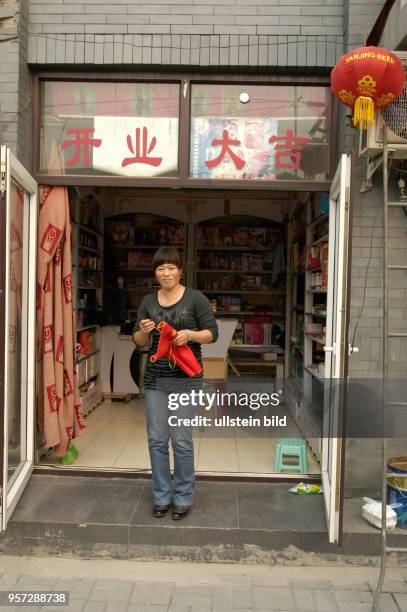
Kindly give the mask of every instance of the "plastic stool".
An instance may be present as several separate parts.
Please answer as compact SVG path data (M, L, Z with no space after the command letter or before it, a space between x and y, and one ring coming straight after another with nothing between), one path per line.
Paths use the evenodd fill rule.
M293 471L306 474L308 473L307 460L307 454L305 441L303 439L289 438L280 438L277 443L277 446L275 460L275 473L281 473L283 469L289 471ZM284 458L286 455L298 457L298 465L284 463Z

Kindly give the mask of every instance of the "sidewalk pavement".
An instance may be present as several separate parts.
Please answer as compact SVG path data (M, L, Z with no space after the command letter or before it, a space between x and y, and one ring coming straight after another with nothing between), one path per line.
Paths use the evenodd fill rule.
M370 612L379 568L346 566L300 567L208 563L136 562L116 560L109 560L0 556L0 591L70 591L70 607L19 606L9 610L53 610L77 612L260 612L270 611L289 612L293 611L314 612ZM407 568L388 568L381 603L381 612L407 612Z

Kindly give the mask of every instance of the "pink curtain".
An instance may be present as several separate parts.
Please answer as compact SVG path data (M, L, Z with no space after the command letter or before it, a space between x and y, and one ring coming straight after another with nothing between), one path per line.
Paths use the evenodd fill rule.
M37 282L37 420L39 430L43 437L43 443L48 447L55 447L56 456L63 456L67 451L71 439L80 434L85 428L79 392L75 360L75 350L73 332L72 271L71 230L68 195L66 187L43 187L40 193L40 207L38 235Z

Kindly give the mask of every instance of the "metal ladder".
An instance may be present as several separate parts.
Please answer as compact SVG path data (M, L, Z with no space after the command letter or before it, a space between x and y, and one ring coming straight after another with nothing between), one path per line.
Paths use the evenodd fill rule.
M388 196L389 166L389 151L387 141L387 126L383 120L383 179L384 227L383 244L383 425L385 421L386 407L393 407L407 408L407 402L389 402L387 398L387 385L389 378L389 341L393 338L407 338L407 332L389 332L389 270L407 270L407 265L389 264L389 211L393 208L401 208L406 207L406 202L389 201ZM385 575L386 563L386 555L392 553L407 553L407 547L394 547L388 545L386 521L387 493L387 478L394 477L394 473L389 473L387 467L388 444L384 434L385 430L383 426L382 450L382 461L383 465L382 484L382 514L380 571L372 606L372 612L376 612L380 610L379 604Z

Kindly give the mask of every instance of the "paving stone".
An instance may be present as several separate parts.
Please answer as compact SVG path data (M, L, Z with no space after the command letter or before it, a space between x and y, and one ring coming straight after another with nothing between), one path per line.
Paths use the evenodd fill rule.
M210 607L212 602L211 601L211 596L207 595L202 595L190 593L178 593L174 592L171 599L171 607L184 606L186 607L191 606L205 606Z
M61 585L61 580L54 584L54 589L56 590L60 588L60 590L69 590L70 598L75 599L81 599L85 600L89 599L90 594L94 587L95 581L91 579L79 579L73 582L75 583L68 588L64 588L64 585Z
M31 585L35 584L39 586L45 586L52 587L55 583L57 579L56 577L41 576L25 575L21 575L15 583L20 587L20 585Z
M115 579L98 579L95 584L95 588L99 589L112 590L118 589L122 591L131 592L134 586L134 582L130 581Z
M159 605L155 606L147 604L131 604L126 607L127 612L167 612L167 610L172 610L165 605ZM184 610L173 609L172 612L189 612L189 607Z
M87 602L87 603L84 609L84 612L105 612L106 605L105 602Z
M382 591L384 593L388 592L393 593L403 593L407 594L407 583L403 580L385 579L383 584ZM377 581L369 581L372 591L375 592L377 584Z
M20 574L3 574L0 579L0 588L3 590L10 590L11 587L17 582L20 577Z
M290 580L289 582L291 587L294 589L305 589L307 590L312 589L316 589L320 590L323 589L330 590L331 588L330 582L326 580L325 581L299 580Z
M315 612L316 606L314 597L312 591L308 589L293 589L293 593L294 597L298 610L310 612Z
M371 612L371 604L367 603L362 603L346 601L341 601L343 602L338 602L338 608L339 612Z
M212 607L212 612L230 612L233 610L233 612L247 612L249 611L251 612L255 609L251 608L250 609L246 608L234 608L232 609L231 607Z
M330 588L333 590L344 590L348 591L349 590L371 592L371 587L368 581L354 582L349 582L343 581L345 582L330 581Z
M253 589L255 609L272 610L295 610L296 608L294 597L291 589L286 587L267 587L255 586Z
M151 598L151 605L168 605L170 604L174 588L174 585L171 583L159 583L154 585Z
M94 588L89 597L90 602L110 602L127 603L129 600L129 592L121 591L117 589L113 590L99 589L101 588Z
M390 593L383 593L380 598L379 603L379 608L380 612L399 612L399 608L396 603L395 599L395 595L393 595Z
M109 603L106 605L105 612L127 612L128 608L127 604L123 603L119 603L115 602L116 603ZM69 611L70 612L70 608Z
M336 600L332 591L322 590L315 589L313 592L315 598L316 608L316 612L337 612L338 608Z
M153 592L154 583L148 582L136 582L130 597L129 603L135 603L139 604L150 603Z
M400 612L407 612L407 594L403 594L395 593L394 598L398 606L399 606Z
M253 580L251 576L220 576L219 578L224 582L226 583L239 585L240 586L245 585L249 585L253 584Z
M367 603L371 603L373 597L371 592L351 590L334 590L334 595L338 603L341 602L350 602Z
M238 607L243 608L253 608L254 603L253 598L253 594L251 585L242 586L232 585L232 608L235 609Z
M57 606L43 606L41 609L42 612L61 612L61 610L67 610L70 612L82 612L85 607L87 602L85 600L71 599L70 597L69 603L69 607ZM30 607L27 609L31 612L32 608Z
M212 596L212 606L223 609L232 609L232 585L214 585Z
M176 593L186 594L203 595L211 596L213 592L213 585L207 584L200 584L196 585L190 584L175 584L173 591Z

